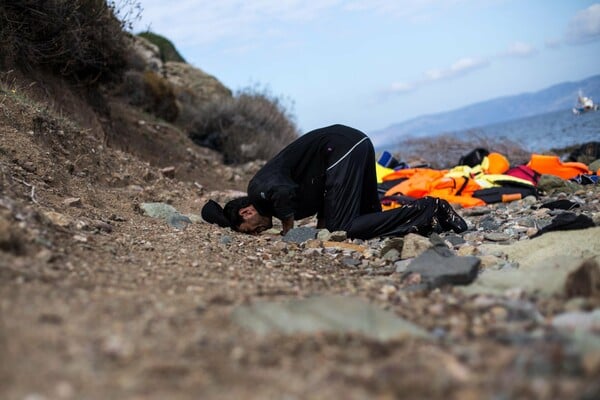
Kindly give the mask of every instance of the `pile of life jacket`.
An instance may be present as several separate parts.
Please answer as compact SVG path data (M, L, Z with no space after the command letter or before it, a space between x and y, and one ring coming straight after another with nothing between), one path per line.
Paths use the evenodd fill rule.
M542 174L555 175L563 179L572 179L591 172L585 164L577 162L563 162L556 156L533 154L528 164L511 167L506 157L499 153L490 152L482 148L477 148L460 159L458 165L451 169L439 170L426 167L409 167L404 164L401 168L391 168L387 165L383 165L378 161L377 170L378 186L383 210L395 208L415 199L427 196L441 198L455 205L466 207L482 206L490 203L509 202L531 196L538 197L537 183Z

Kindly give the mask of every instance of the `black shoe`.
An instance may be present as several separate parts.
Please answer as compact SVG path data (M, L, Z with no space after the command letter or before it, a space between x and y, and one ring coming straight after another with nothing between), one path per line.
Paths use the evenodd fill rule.
M439 200L436 215L442 227L447 231L451 230L456 233L460 233L465 231L468 229L468 225L462 217L460 217L448 202L442 199L437 199Z

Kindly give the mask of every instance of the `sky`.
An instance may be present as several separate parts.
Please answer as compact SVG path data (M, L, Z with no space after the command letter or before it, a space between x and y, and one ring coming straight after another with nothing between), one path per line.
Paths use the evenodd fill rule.
M474 103L499 97L537 91L565 81L576 81L600 74L600 2L577 0L204 0L139 0L143 12L132 28L135 33L149 30L171 39L187 62L214 76L235 92L254 87L282 100L286 109L292 113L301 133L336 123L349 125L368 133L418 116L452 110Z

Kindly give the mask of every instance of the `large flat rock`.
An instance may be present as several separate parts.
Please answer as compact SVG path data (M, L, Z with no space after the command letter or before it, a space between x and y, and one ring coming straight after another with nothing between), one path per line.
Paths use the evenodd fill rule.
M545 260L551 260L556 257L561 256L565 256L573 258L587 258L600 256L600 227L587 228L589 229L550 232L534 239L521 241L515 243L510 245L492 244L484 244L479 247L480 252L490 254L499 252L505 254L509 260L518 262L520 268L528 268L538 264Z
M377 340L387 340L395 338L410 337L429 338L429 334L424 330L416 325L359 298L340 296L320 296L304 299L298 299L287 302L260 302L247 306L241 306L234 310L232 317L236 323L260 335L275 333L287 334L328 332L335 333L358 333Z

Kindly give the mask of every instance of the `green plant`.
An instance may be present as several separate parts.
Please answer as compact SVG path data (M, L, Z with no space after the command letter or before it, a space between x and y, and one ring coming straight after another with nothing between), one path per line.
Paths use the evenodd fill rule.
M152 32L142 32L137 35L148 40L159 48L161 60L164 62L171 61L182 62L186 62L185 60L177 50L173 43L165 37Z
M257 159L268 159L272 157L284 147L298 137L298 131L292 115L288 110L283 99L274 96L266 89L256 86L239 91L233 98L227 98L212 102L200 108L197 116L188 131L191 139L197 144L217 150L223 153L224 163L241 163Z

